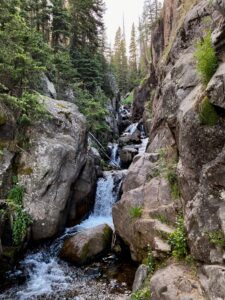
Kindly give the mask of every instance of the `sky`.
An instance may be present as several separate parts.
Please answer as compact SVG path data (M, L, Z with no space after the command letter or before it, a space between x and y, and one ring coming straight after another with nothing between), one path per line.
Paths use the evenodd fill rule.
M126 39L128 45L130 41L130 34L133 21L137 26L139 17L142 13L143 6L144 0L105 0L106 8L105 19L106 31L108 39L108 42L113 46L114 42L115 34L119 26L123 27L123 15L124 13L125 23L125 27Z

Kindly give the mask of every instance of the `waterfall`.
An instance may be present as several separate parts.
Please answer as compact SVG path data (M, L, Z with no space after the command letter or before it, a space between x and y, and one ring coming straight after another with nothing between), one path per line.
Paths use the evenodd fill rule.
M95 205L93 211L87 220L86 220L79 225L65 230L64 234L53 242L50 246L46 245L37 251L28 253L16 271L10 274L11 279L21 277L26 278L26 282L22 286L18 285L8 290L7 292L0 295L1 300L9 299L26 300L36 299L39 297L60 293L70 289L75 277L81 278L85 275L77 268L72 266L70 267L64 262L59 259L57 255L65 238L84 228L88 228L107 223L111 226L113 226L112 215L112 206L118 199L122 179L126 175L126 171L108 171L103 173L103 177L98 180Z
M117 143L114 143L110 144L111 155L109 164L114 167L117 166L119 167L121 162L120 160L119 151L119 145Z
M121 180L125 175L127 171L108 171L103 173L103 178L98 179L97 187L95 203L94 209L92 213L87 220L86 220L79 225L78 228L90 228L105 223L113 227L112 212L112 207L114 203L118 200L120 188Z

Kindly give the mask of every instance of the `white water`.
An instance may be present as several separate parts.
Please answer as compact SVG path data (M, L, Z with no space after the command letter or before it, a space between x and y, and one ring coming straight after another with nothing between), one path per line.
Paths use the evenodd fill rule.
M102 224L107 224L113 227L112 214L112 206L118 199L121 181L127 171L111 171L109 172L104 172L104 177L98 180L95 204L93 212L88 219L83 222L79 225L72 228L66 229L64 234L59 238L49 247L43 247L40 251L33 253L27 255L20 265L22 269L25 269L27 278L26 283L22 286L13 289L6 292L6 294L0 295L0 299L5 300L5 299L28 300L35 299L39 296L56 294L69 288L74 279L67 275L65 271L65 267L57 256L59 250L60 250L63 240L71 234L80 230L93 227ZM15 276L18 272L16 273L11 275Z
M145 138L141 140L143 141L142 142L140 147L139 148L139 154L143 154L147 151L146 150L148 144L149 138Z
M109 164L112 166L116 166L120 167L120 162L121 164L119 153L119 145L115 143L112 143L110 149L111 147L111 155Z
M124 134L132 134L130 135L135 134L133 133L137 130L138 124L138 123L132 123L132 124L128 126L126 130L125 129Z
M120 183L125 173L124 171L117 171L115 172L104 172L104 177L98 180L95 204L93 212L88 219L81 223L78 227L80 229L85 228L89 228L97 226L101 224L107 224L113 228L112 211L112 207L114 203L118 200L118 196L120 188Z

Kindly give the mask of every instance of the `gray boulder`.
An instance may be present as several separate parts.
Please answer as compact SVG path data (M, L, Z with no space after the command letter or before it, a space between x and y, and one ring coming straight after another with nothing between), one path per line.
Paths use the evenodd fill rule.
M42 99L44 105L50 116L43 121L30 127L28 133L29 134L30 146L29 152L22 151L18 166L19 173L18 175L20 184L26 187L26 191L23 202L24 207L31 217L33 221L32 228L32 236L34 240L38 240L52 237L58 233L64 228L69 208L69 201L71 194L71 188L77 180L86 160L86 146L87 142L86 135L86 126L84 117L79 112L76 106L72 103L61 101L57 101L44 97Z
M150 283L150 287L152 299L157 300L204 300L205 298L202 289L198 280L187 266L172 264L165 268L157 271L152 277Z
M62 249L60 253L60 257L66 260L78 265L82 265L89 262L103 253L110 248L112 240L112 229L108 225L104 224L105 225L100 225L96 227L88 229L85 229L79 232L72 237L65 241Z

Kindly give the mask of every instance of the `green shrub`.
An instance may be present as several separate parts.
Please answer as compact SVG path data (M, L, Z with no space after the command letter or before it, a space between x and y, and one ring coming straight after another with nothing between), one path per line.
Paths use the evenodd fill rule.
M196 46L195 56L197 63L197 69L201 77L204 84L207 84L217 69L218 63L215 51L212 44L211 38L211 34L212 33L208 32L203 39L203 41L199 42Z
M223 234L222 231L213 231L209 233L209 238L211 243L217 246L224 247L225 245L225 239Z
M200 102L199 111L199 116L200 122L204 125L215 126L218 121L218 116L214 107L209 101L208 97L205 97L201 103Z
M137 206L130 208L130 209L129 213L131 218L134 219L140 218L142 215L142 207L138 206Z
M22 242L26 235L28 226L32 223L30 216L24 211L23 206L23 198L25 190L24 187L15 182L16 178L14 180L14 185L10 191L7 198L7 203L12 215L13 219L12 227L13 241L16 246L20 244Z
M186 257L188 253L187 238L184 225L184 221L183 217L179 216L177 220L177 227L175 231L169 235L169 244L171 245L172 249L172 255L177 259L181 259Z
M142 289L137 291L134 293L132 293L131 298L133 300L150 300L151 298L151 293L149 288L146 287Z
M149 274L153 274L155 270L156 262L155 264L155 259L152 252L151 248L148 244L148 250L147 259L146 264L147 262L148 272Z
M19 108L21 112L19 120L20 125L29 125L32 121L36 121L42 119L48 115L48 114L42 103L41 103L37 94L33 94L28 92L24 92L22 96L18 98L16 103Z

